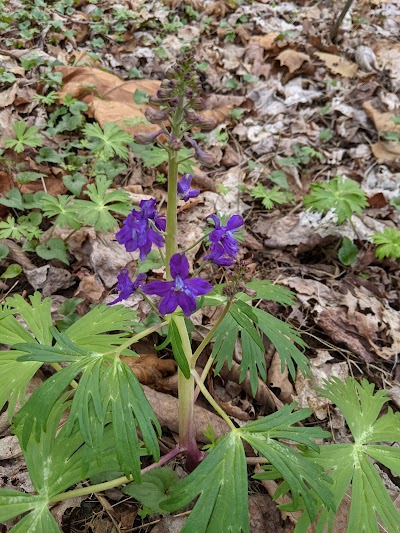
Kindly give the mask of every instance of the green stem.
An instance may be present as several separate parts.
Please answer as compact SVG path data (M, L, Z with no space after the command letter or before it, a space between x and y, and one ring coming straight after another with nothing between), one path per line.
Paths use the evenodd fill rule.
M108 353L113 354L120 354L124 350L133 344L137 342L143 338L160 329L168 324L169 323L165 321L164 323L158 324L147 329L137 334L129 339L124 343L116 349Z
M58 372L62 370L64 368L58 363L50 363L51 366ZM78 387L78 383L74 380L73 379L70 383L70 386L75 389L79 388Z
M216 411L224 420L231 429L232 430L236 430L235 426L223 410L217 403L211 395L207 389L201 381L200 376L197 374L196 370L192 370L191 373L194 378L196 383L203 395L214 408Z
M196 241L196 242L185 249L184 252L185 253L191 250L192 249L204 240L207 236L208 235L204 235Z
M49 503L54 503L78 497L101 492L132 482L132 478L128 478L123 476L113 480L69 491L56 495L49 499ZM153 464L141 470L141 474L156 467L164 465L181 452L180 448L174 448L161 458L158 462Z
M193 355L191 360L193 369L198 358L204 349L211 340L217 330L225 317L229 311L233 300L228 300L228 301L223 311L217 321L203 340Z
M155 304L148 298L148 296L140 291L138 291L143 297L144 299L149 305L157 315L157 316L162 317L162 316L159 311Z
M178 371L179 424L179 442L181 449L185 449L187 454L187 459L186 464L189 469L193 469L201 460L203 456L197 446L195 436L193 416L194 408L194 380L191 376L188 380L179 369ZM178 200L177 193L178 165L179 151L169 151L167 212L166 237L166 277L168 281L172 279L170 268L170 259L176 253L177 247L176 236L177 238L177 204ZM175 321L182 343L182 347L190 367L192 368L192 352L191 345L184 318L181 316L174 315L171 319ZM183 109L181 105L176 110L171 122L171 133L179 138L179 125L183 117Z
M179 412L179 444L182 449L186 450L189 463L194 465L201 460L201 453L198 448L195 437L194 424L194 378L191 376L188 380L179 369L178 370L178 390ZM185 354L189 364L190 370L194 370L194 364L192 356L192 351L189 337L183 316L174 316L173 319L178 329L182 342L182 348Z

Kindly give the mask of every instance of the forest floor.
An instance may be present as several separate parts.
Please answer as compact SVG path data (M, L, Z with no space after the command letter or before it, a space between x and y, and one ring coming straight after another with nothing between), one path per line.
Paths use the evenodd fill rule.
M400 238L388 244L390 252L379 254L372 235L400 225L400 3L395 0L361 0L354 3L332 43L328 35L344 2L322 1L166 0L46 1L0 1L0 214L1 300L15 293L27 296L36 291L52 298L54 319L66 326L88 311L91 305L113 301L117 274L128 265L134 272L138 256L120 250L112 231L101 231L90 222L77 228L38 208L43 193L84 198L87 184L94 181L100 160L114 187L128 192L134 205L153 196L165 210L166 194L166 164L159 152L133 145L126 157L118 157L118 153L92 159L93 141L85 127L97 123L103 130L113 122L132 135L153 128L143 117L149 95L155 95L166 68L172 64L184 45L193 49L208 105L205 114L217 120L217 128L197 137L219 163L213 170L189 164L184 170L194 173L194 184L202 194L179 208L180 244L187 246L201 238L205 217L213 212L230 216L239 212L245 219L245 233L240 252L252 278L267 279L296 293L296 304L287 308L271 302L266 309L295 327L305 342L313 377L292 379L287 371L281 373L280 360L273 347L267 346L267 380L253 397L248 381L239 384L239 353L232 369L209 381L210 390L231 417L244 422L293 401L312 409L315 422L332 432L336 441L345 441L349 434L343 418L329 400L318 397L314 389L333 376L363 378L389 391L392 409L400 410L400 367L397 360L400 337ZM101 496L62 505L53 513L65 532L174 531L171 517L150 517L116 489ZM332 181L337 175L355 181L366 194L366 208L355 207L342 224L335 205L323 204L319 211L306 209L307 198L316 183ZM271 499L274 483L251 484L250 509L253 532L292 531L297 517L279 511ZM0 417L0 476L6 486L32 491L20 451L3 412ZM142 343L141 362L135 370L140 381L161 394L173 395L176 391L176 368L158 357L151 344ZM157 409L172 437L176 428L176 404L168 407L159 402ZM207 307L196 315L196 324L208 332L213 323L213 310ZM400 501L400 479L386 471L385 478L395 500ZM148 310L136 295L123 303L143 316ZM200 244L190 251L191 267L199 265L206 252ZM223 279L223 269L204 271ZM40 372L29 393L45 378ZM125 218L113 212L119 224Z

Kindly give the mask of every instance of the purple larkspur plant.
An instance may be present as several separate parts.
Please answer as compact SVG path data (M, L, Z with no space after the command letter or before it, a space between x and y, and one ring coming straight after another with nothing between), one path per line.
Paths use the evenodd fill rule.
M113 305L117 303L127 299L144 283L146 279L146 275L142 273L138 275L135 281L132 282L129 276L129 273L127 269L123 269L117 277L118 283L116 289L119 293L118 297L107 305Z
M191 183L194 175L188 174L184 174L178 182L177 187L177 191L178 197L186 202L190 199L197 197L200 193L200 189L191 189Z
M155 208L156 200L154 199L140 201L140 209L132 211L125 220L123 226L120 231L116 233L116 238L119 243L124 245L128 252L132 252L139 249L140 253L140 260L144 261L151 250L153 243L158 247L162 247L165 242L164 237L155 230L152 224L160 231L165 231L166 225L165 217L158 214Z
M177 253L172 256L170 260L170 270L173 281L154 281L142 287L142 291L146 294L150 294L159 296L163 298L159 306L159 310L162 315L169 314L175 311L179 305L186 316L190 316L196 309L196 296L207 294L214 289L209 282L200 278L190 278L188 261L185 255Z

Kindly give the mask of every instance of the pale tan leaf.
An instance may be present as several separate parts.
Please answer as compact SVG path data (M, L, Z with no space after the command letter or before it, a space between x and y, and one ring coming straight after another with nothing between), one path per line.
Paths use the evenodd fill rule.
M332 73L351 78L355 76L358 70L358 66L354 63L343 58L337 55L320 52L316 52L315 55L321 59L325 63L327 67Z
M281 52L276 58L282 66L287 66L289 73L293 73L301 68L304 62L311 62L311 58L306 54L297 51L292 49L288 49Z

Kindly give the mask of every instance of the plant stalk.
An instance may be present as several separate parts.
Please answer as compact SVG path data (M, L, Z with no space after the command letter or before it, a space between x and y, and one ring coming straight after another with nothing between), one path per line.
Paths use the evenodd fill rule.
M341 12L335 22L329 33L328 37L331 42L334 42L340 27L347 13L352 5L354 1L355 0L347 0Z
M123 476L113 480L66 492L56 495L49 499L49 503L55 503L69 499L105 491L132 482L132 478L128 478ZM141 474L156 467L159 467L164 465L181 452L180 448L176 447L171 450L157 462L141 470Z
M195 437L193 416L194 408L194 381L192 376L187 380L179 369L178 371L179 424L179 444L181 449L186 451L186 466L188 470L192 470L197 466L204 456L198 448ZM166 277L168 281L172 279L170 269L170 259L176 253L177 245L177 189L179 156L179 152L175 150L170 150L168 160L168 191L167 204L166 245ZM185 322L182 316L174 315L172 319L174 320L179 332L182 342L182 347L191 369L193 368L192 363L192 350ZM183 116L183 109L181 105L176 111L172 121L171 134L180 137L180 129L179 125Z

